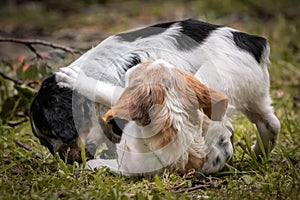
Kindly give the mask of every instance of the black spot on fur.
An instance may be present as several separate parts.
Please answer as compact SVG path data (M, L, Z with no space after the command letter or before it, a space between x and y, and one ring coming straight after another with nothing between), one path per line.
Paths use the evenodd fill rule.
M228 151L227 149L228 149L229 142L225 142L225 138L222 137L219 141L218 145L223 149L224 155L227 161L230 157L231 157L231 156Z
M140 38L146 38L151 36L160 34L162 33L172 25L178 22L176 21L172 21L174 22L166 22L157 24L144 28L134 31L118 34L117 34L123 41L132 42Z
M145 38L149 37L153 35L157 35L164 32L167 29L158 27L152 27L150 26L136 31L128 32L119 34L116 36L119 36L121 40L129 42L132 42L140 38Z
M173 35L176 40L176 45L178 49L183 50L192 50L203 42L209 35L212 31L216 29L221 26L211 24L196 20L190 19L186 19L188 20L179 21L167 22L153 25L139 30L125 33L117 34L123 41L132 42L140 38L146 38L151 36L160 34L164 32L173 25L177 23L181 28L178 35Z
M130 57L130 59L128 59L126 63L124 63L123 67L122 65L124 72L125 72L132 67L140 63L141 63L141 59L139 55L136 53L132 53ZM120 68L119 71L121 71Z
M114 62L116 62L116 66L118 66L117 70L118 74L118 75L123 82L124 80L124 76L127 71L127 70L140 63L141 63L141 59L139 55L136 53L131 53L131 54L127 56L129 57L124 59L126 60L124 63L124 60L118 60L118 59ZM123 84L125 84L124 81Z
M215 167L220 164L221 160L219 156L217 156L217 157L213 162L213 167Z
M245 33L239 32L232 32L234 41L237 46L242 49L248 52L253 55L257 62L259 63L261 62L262 54L267 45L267 41L265 38L257 36L251 35Z
M198 46L208 37L211 32L220 27L221 26L211 24L196 20L190 19L185 20L170 22L154 25L152 27L168 28L172 25L176 23L180 26L181 26L181 30L179 32L182 34L174 35L174 37L176 40L176 47L181 50L191 50Z
M182 21L178 22L182 27L181 34L175 37L177 42L177 47L181 50L191 50L203 43L205 40L210 34L213 31L220 27L221 26L211 24L196 20L190 19Z
M128 68L126 69L128 69L140 63L141 63L141 59L139 55L134 53L135 56L131 59L128 65Z
M179 21L174 21L170 22L165 22L153 25L149 26L151 27L155 27L162 28L166 29L169 28L174 24L178 22Z
M224 142L222 145L222 147L224 151L224 154L227 161L231 156L228 151L227 148L228 150L228 145L229 143L228 142Z
M220 145L218 146L222 146L224 142L225 138L221 137L218 144Z

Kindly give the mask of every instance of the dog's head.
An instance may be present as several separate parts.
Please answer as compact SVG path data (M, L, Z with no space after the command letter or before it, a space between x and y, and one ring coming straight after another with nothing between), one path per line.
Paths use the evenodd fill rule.
M42 145L46 146L53 155L58 152L61 158L64 159L67 155L67 161L72 164L74 161L81 162L81 146L82 142L75 125L72 109L72 103L73 91L68 88L62 88L58 87L54 75L44 80L39 91L31 104L30 115L32 130L35 136L38 137ZM80 108L84 106L84 100L76 102ZM84 111L81 116L77 116L79 121L83 120ZM87 152L87 159L93 158L91 153Z

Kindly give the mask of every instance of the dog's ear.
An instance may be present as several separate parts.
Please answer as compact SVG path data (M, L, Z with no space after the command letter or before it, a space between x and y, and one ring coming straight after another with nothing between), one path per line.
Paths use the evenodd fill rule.
M209 89L209 93L210 103L208 103L206 107L203 108L203 112L211 119L217 121L221 121L226 112L228 104L228 99L223 93L216 91L212 89Z
M151 121L150 117L149 112L153 105L157 104L162 105L164 101L166 95L166 91L163 85L155 83L149 83L135 86L131 86L125 89L119 100L117 102L103 117L104 121L108 121L114 117L117 117L123 119L136 121L143 126L148 125Z
M199 108L204 110L202 111L212 120L217 121L221 121L226 112L228 104L228 100L226 96L222 93L209 88L205 85L203 84L193 76L185 72L182 72L185 79L186 79L193 90L191 94L188 95L196 95L199 104Z

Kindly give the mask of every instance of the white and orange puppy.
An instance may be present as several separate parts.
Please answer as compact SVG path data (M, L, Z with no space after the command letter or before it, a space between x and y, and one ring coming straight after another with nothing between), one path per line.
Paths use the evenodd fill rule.
M128 71L125 76L126 86L125 90L114 106L104 115L103 119L107 121L114 119L118 125L119 119L128 121L123 129L123 133L121 141L117 146L117 159L108 161L100 159L96 160L90 160L87 165L92 168L99 167L105 165L118 173L130 175L141 174L152 174L167 167L177 170L181 172L186 172L192 168L204 173L211 173L220 170L231 157L233 153L233 145L231 142L233 135L232 128L228 119L225 115L228 102L227 97L221 93L209 88L200 82L193 76L184 71L180 70L170 63L163 60L159 60L152 62L147 62L139 64ZM213 123L211 120L218 121Z
M103 117L104 121L109 122L114 119L115 126L123 127L121 141L116 146L116 159L95 159L87 161L87 167L92 169L105 166L118 173L125 175L138 175L155 174L167 167L184 173L193 168L202 173L213 173L219 171L233 155L233 129L227 116L224 116L227 110L228 100L225 95L210 88L203 84L193 76L164 60L157 60L139 64L128 70L125 76L125 88L118 87L98 82L99 87L106 86L97 92L97 99L107 103L112 102L113 106ZM77 78L84 87L80 90L86 90L86 86L93 81L80 72L76 66L74 71L68 71L69 77L80 74Z

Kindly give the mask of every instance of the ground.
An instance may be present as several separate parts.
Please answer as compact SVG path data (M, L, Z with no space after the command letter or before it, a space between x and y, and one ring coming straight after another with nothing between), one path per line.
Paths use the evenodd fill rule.
M32 39L42 39L52 43L68 46L83 52L96 45L107 36L122 31L164 21L191 17L212 23L226 25L253 34L264 36L269 40L271 48L271 64L269 69L271 78L271 94L275 111L282 124L278 144L269 157L265 157L258 161L250 150L250 146L256 138L257 132L254 125L250 123L241 115L237 114L233 121L235 130L235 155L222 172L207 176L192 171L184 175L168 171L154 177L133 178L121 177L104 169L94 172L84 170L77 165L67 165L61 160L52 156L38 141L32 134L28 114L30 103L43 78L74 60L80 54L71 54L57 49L35 46L43 58L37 58L27 46L0 41L0 116L0 199L150 199L300 199L300 101L300 44L299 31L300 25L299 16L300 4L296 1L266 1L250 0L236 1L232 0L222 1L150 1L108 1L91 1L87 4L82 1L64 1L60 3L54 0L49 3L28 2L17 6L8 3L0 8L0 37L8 37Z

